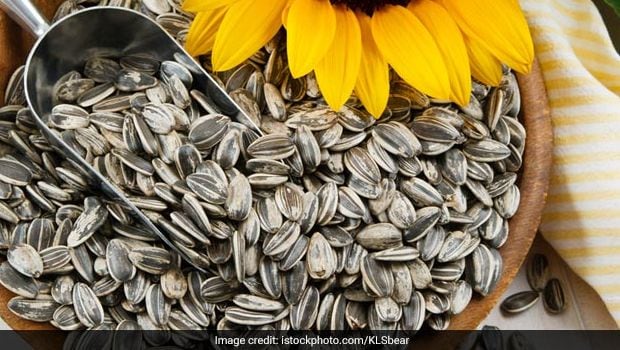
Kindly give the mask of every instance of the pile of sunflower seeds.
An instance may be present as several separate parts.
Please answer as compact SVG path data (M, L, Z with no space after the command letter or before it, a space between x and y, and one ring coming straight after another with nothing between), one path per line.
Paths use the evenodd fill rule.
M168 249L149 230L137 224L123 207L91 193L83 176L72 163L53 151L39 132L24 101L20 69L12 76L0 114L0 140L12 148L0 161L0 248L8 257L0 266L0 284L19 295L9 302L9 309L22 318L50 323L63 330L94 329L198 330L203 329L375 329L417 331L425 324L436 330L448 329L451 317L464 311L475 291L483 296L493 291L502 274L502 260L498 250L508 239L508 219L516 213L520 197L516 181L525 145L525 130L517 118L521 99L513 73L506 71L501 87L491 88L475 83L470 105L462 108L426 97L394 77L388 109L378 121L369 116L354 97L338 112L331 111L322 100L313 74L298 80L288 76L283 36L278 36L244 65L218 75L221 84L265 135L218 112L201 92L193 88L193 74L179 61L158 62L148 56L92 57L81 72L68 72L55 86L57 101L48 123L62 139L128 196L195 264L208 270L201 274ZM152 1L120 3L136 7L154 18L181 40L191 20L174 1ZM94 1L66 1L59 9L58 18ZM160 345L169 339L145 339L149 344Z
M562 285L559 279L555 278L550 278L549 264L548 259L544 255L536 253L531 257L526 269L527 280L531 290L516 293L508 297L501 303L501 310L508 314L517 314L526 311L535 305L542 296L544 307L546 311L552 314L558 314L563 312L566 308L566 301Z

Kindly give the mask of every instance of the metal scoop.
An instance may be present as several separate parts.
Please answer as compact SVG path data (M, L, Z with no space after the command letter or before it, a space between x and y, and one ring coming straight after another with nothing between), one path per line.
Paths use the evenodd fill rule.
M53 105L53 84L64 74L72 70L81 70L88 59L94 56L119 57L135 54L147 54L160 61L175 60L185 65L194 74L194 88L203 91L213 103L213 108L253 129L260 134L260 130L201 66L195 62L171 36L153 20L135 11L118 7L94 7L71 14L50 26L46 20L29 0L0 0L0 6L15 20L39 38L32 49L27 60L24 76L26 97L40 131L52 146L76 165L87 179L91 188L102 191L107 196L132 212L137 220L153 232L167 245L193 266L202 271L188 256L171 243L165 235L134 205L113 185L48 128L47 124Z

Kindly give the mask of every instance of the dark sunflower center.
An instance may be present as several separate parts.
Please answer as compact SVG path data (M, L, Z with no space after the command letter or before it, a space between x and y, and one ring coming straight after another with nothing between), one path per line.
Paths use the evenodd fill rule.
M362 11L369 15L373 15L374 11L379 9L383 6L391 4L392 5L401 5L406 6L411 0L330 0L333 5L340 4L345 5L353 10Z

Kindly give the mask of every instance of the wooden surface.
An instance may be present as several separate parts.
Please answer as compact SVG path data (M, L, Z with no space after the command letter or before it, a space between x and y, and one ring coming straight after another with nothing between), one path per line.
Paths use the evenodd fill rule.
M551 164L552 132L547 101L541 74L536 63L531 74L518 77L522 93L524 121L528 134L524 158L524 166L520 184L521 194L521 207L510 223L510 234L507 244L500 250L504 260L504 270L502 278L496 290L485 298L475 298L464 314L453 319L451 329L474 329L485 319L518 271L533 241L540 218L546 195ZM32 43L32 39L27 37L19 28L2 14L0 16L0 96L3 96L5 86L10 74L15 68L24 63L28 48ZM51 326L22 320L11 314L6 308L6 302L14 295L0 287L0 315L12 329L51 329ZM54 13L53 9L62 0L40 0L36 1L49 18ZM43 347L47 340L31 339L30 341L35 348Z
M0 9L0 105L2 105L6 85L13 71L18 67L24 64L30 48L34 42L34 38L28 33L24 31ZM32 0L47 18L52 18L56 8L64 0Z

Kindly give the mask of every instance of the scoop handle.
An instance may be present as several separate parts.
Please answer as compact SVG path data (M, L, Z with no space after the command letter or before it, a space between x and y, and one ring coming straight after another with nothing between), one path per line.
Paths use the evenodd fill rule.
M49 23L45 17L41 14L36 6L29 0L0 0L0 8L3 10L15 21L23 28L29 31L38 38L45 34L49 28Z

